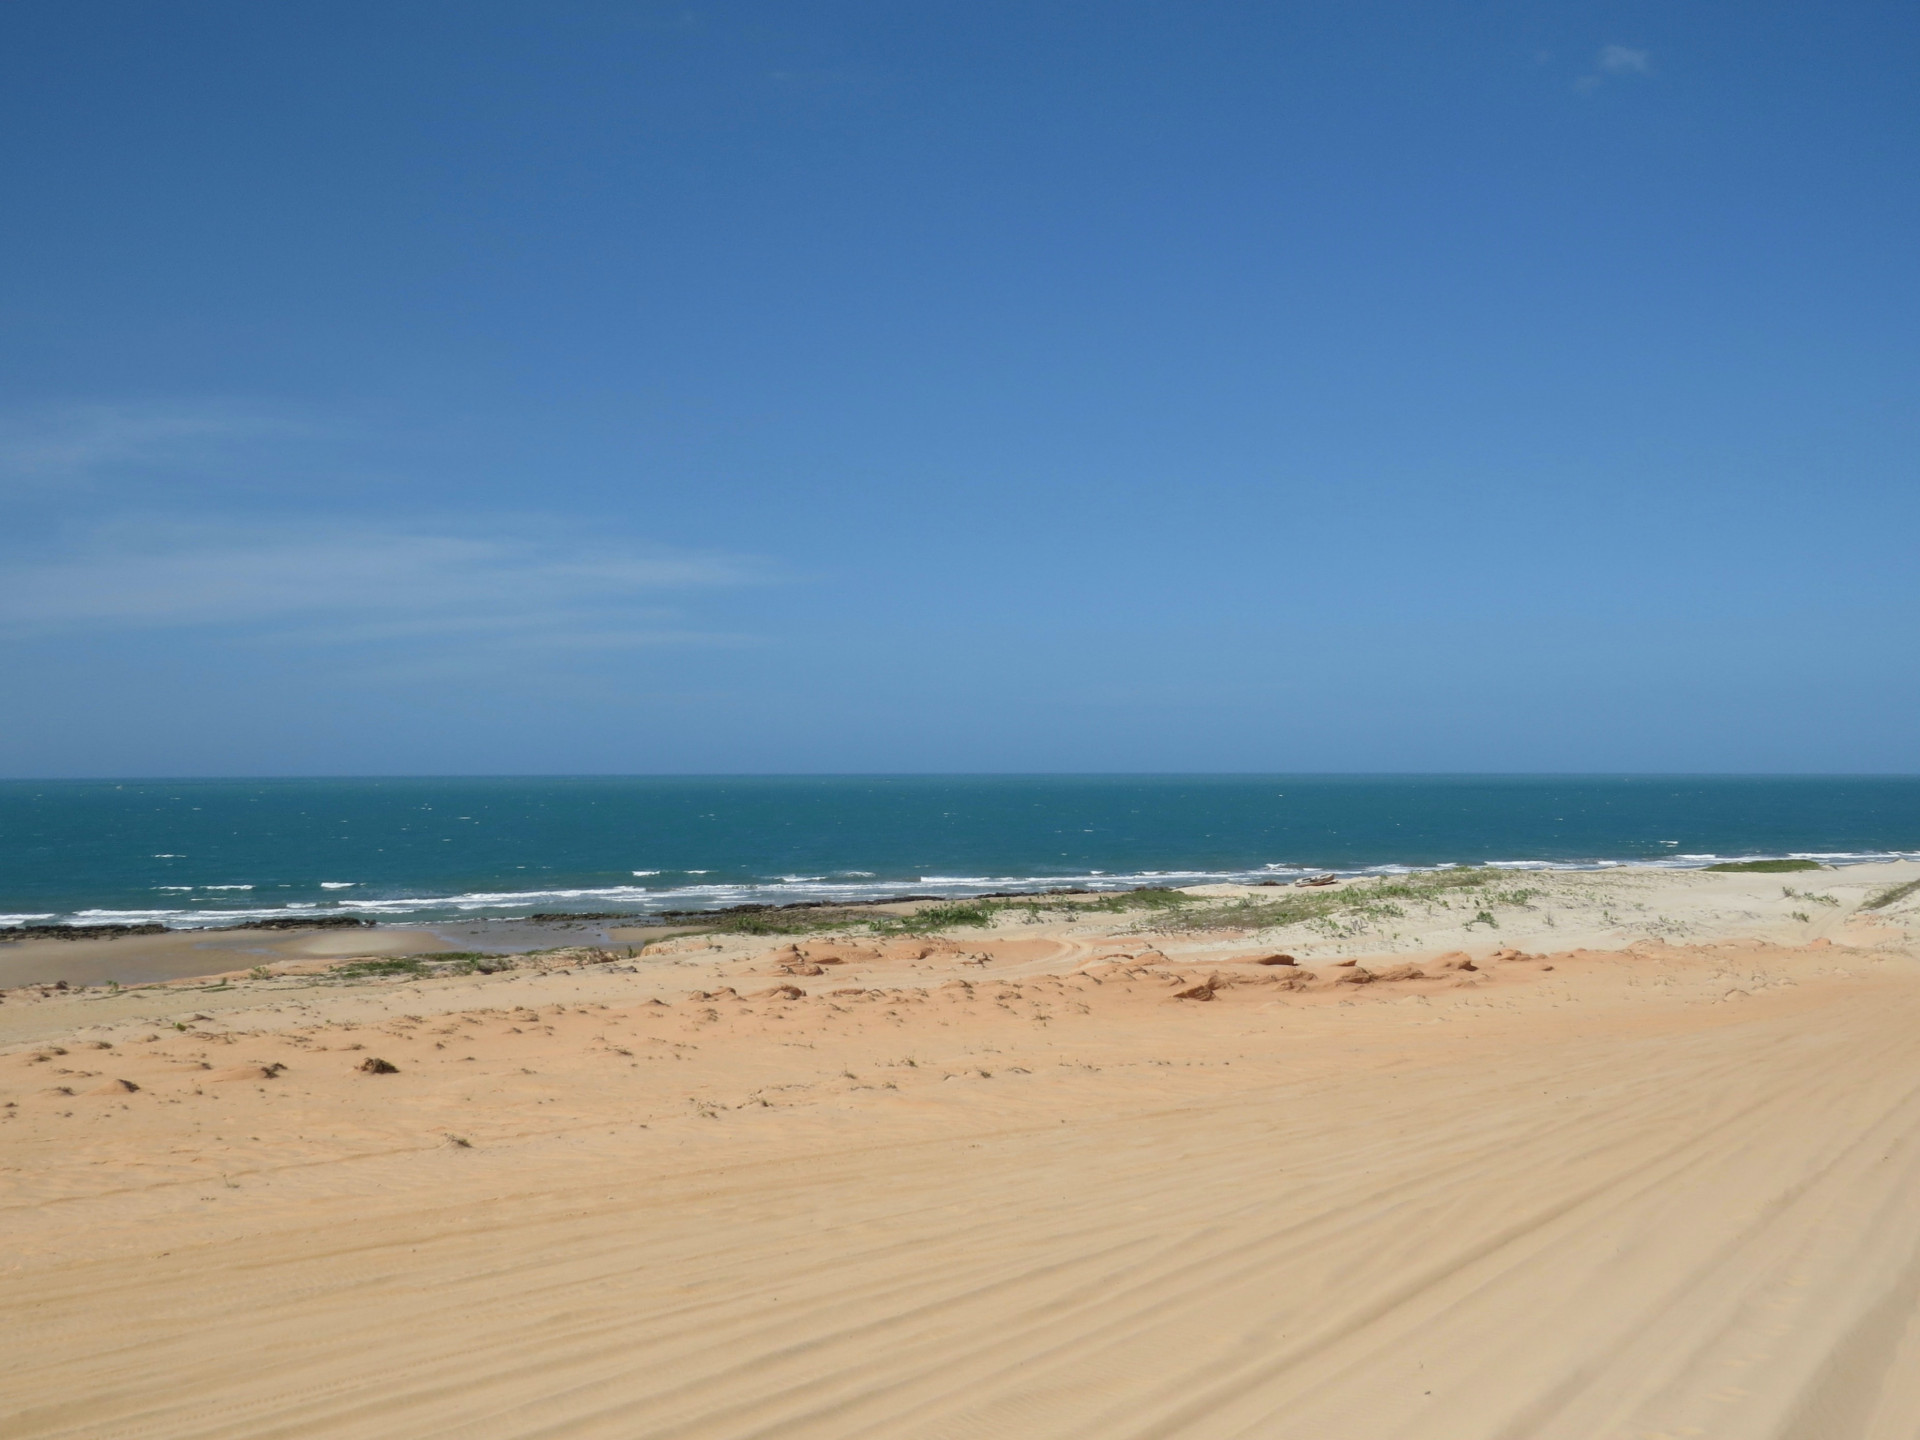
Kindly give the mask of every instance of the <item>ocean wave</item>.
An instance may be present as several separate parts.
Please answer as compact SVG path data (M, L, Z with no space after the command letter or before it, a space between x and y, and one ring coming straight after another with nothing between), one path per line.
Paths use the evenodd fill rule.
M1128 872L1078 871L1044 875L938 874L883 878L864 872L838 872L829 876L794 875L649 887L637 884L380 896L366 892L367 882L322 882L325 889L362 888L362 896L253 905L231 904L80 909L63 915L57 912L0 914L0 927L53 923L82 925L162 923L178 928L207 928L304 914L425 923L458 919L506 919L544 911L626 911L638 917L665 911L719 910L748 904L855 903L911 894L957 900L988 893L1028 894L1063 889L1106 892L1149 886L1275 883L1306 873L1331 873L1345 877L1386 877L1446 869L1448 864L1309 867L1290 862L1269 862L1246 869L1144 869ZM1634 866L1664 870L1700 869L1724 859L1714 853L1616 859L1544 860L1527 856L1473 862L1499 872L1595 871ZM1810 859L1837 866L1920 859L1920 851L1796 852L1780 855L1742 855L1741 860ZM245 886L205 886L202 890L245 891ZM662 873L691 876L709 872L688 870ZM169 892L193 887L155 887Z

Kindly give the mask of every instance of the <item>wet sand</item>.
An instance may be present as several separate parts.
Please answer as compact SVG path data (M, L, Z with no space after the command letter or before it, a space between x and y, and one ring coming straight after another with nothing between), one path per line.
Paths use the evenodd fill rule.
M418 928L356 928L309 930L188 930L100 939L36 939L0 943L0 990L63 981L75 986L130 985L189 978L290 961L424 953L459 948L433 932Z

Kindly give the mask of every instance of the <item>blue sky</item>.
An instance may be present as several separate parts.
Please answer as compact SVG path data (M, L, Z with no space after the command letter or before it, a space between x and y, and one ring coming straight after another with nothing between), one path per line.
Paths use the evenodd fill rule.
M0 492L8 522L0 566L0 774L42 775L917 770L1919 770L1920 10L1889 4L1166 4L126 3L18 0L0 9Z

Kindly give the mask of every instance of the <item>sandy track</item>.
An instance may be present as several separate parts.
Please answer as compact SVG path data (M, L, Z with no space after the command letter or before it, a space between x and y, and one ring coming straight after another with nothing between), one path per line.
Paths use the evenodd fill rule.
M470 1030L494 1130L469 1150L439 1140L454 1094L481 1088L405 1027L356 1034L420 1051L389 1081L350 1074L358 1053L308 1056L299 1100L261 1084L170 1092L156 1079L82 1145L49 1108L33 1117L38 1207L4 1211L21 1243L0 1303L10 1435L93 1437L1255 1437L1912 1437L1920 1425L1920 967L1901 957L1838 974L1831 954L1775 952L1756 994L1729 987L1724 957L1568 961L1466 992L1300 1004L1256 988L1204 1006L1167 1002L1165 983L1055 982L1046 995L984 985L910 1006L888 1000L601 1011L495 1012ZM688 1058L653 1063L595 1040L623 1024ZM875 1083L878 1056L923 1055L892 1090ZM721 1094L753 1059L766 1106ZM210 1143L227 1138L265 1137L244 1161Z

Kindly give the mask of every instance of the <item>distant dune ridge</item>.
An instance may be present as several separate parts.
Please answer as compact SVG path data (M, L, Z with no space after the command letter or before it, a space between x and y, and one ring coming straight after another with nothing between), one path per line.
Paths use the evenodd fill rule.
M12 1437L1140 1437L1732 1437L1736 1440L1912 1440L1920 1414L1920 863L1778 873L1638 871L1348 883L1311 891L1222 884L1124 902L1069 899L837 917L783 934L606 935L486 973L447 953L325 947L209 980L114 991L13 987L0 1004L0 1145L10 1257L0 1366Z

